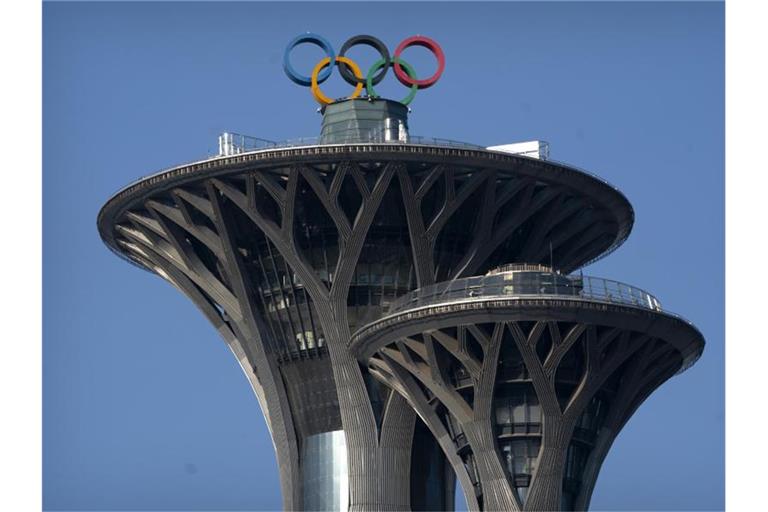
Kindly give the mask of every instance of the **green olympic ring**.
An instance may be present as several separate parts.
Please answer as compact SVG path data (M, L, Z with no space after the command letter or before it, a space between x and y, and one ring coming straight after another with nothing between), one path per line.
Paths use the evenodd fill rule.
M378 98L379 96L375 91L373 84L374 75L378 70L386 65L387 61L382 58L373 65L367 74L366 83L366 91L368 96L372 98ZM393 67L395 63L400 64L405 70L408 75L413 81L418 80L414 69L402 59L398 57L394 57L388 64ZM406 106L413 101L418 90L418 86L415 82L410 88L410 93L399 102Z

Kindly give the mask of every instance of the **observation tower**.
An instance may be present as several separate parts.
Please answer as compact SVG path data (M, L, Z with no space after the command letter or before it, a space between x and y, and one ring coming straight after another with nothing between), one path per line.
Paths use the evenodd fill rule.
M319 137L279 143L225 132L219 139L219 154L142 178L111 197L99 213L98 229L106 245L122 258L165 279L190 298L217 329L239 361L257 397L274 441L285 510L453 510L455 479L459 480L471 510L586 509L601 463L618 431L649 393L700 356L704 339L690 323L663 310L656 298L638 288L572 273L613 250L629 236L634 212L623 194L602 180L570 166L548 161L545 143L488 147L410 135L407 103L438 80L446 62L438 44L422 35L405 39L392 54L373 36L353 36L337 53L319 34L304 34L289 43L283 65L291 81L310 88L324 115ZM292 48L304 43L319 45L327 54L307 77L297 73L289 59ZM423 80L401 55L414 44L432 50L438 61L437 73ZM409 88L409 95L399 102L378 97L374 88L389 72ZM350 98L327 98L319 86L336 70L355 88ZM374 47L382 56L365 74L345 53L358 43Z

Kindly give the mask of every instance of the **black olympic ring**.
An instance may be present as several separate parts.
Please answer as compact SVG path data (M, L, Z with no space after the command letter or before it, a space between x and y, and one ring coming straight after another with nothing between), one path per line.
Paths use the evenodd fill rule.
M391 64L390 54L385 44L377 38L369 35L358 35L350 38L344 43L338 55L342 58L353 46L360 45L366 45L371 47L378 51L385 63L381 70L372 78L372 84L375 85L381 82L385 76ZM339 62L338 67L340 73L343 79L349 84L355 86L359 84L366 85L366 79L357 78L346 63Z

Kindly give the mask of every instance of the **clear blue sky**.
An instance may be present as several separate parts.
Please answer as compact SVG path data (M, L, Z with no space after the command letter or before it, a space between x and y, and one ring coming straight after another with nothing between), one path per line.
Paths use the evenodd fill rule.
M403 37L418 33L434 37L446 52L447 66L441 82L416 96L410 120L411 133L487 144L539 139L551 142L551 157L594 172L620 188L635 207L636 223L629 240L613 254L584 271L633 284L654 293L666 308L695 322L708 342L698 365L667 383L641 407L616 441L604 465L592 501L594 510L719 510L724 508L724 11L723 3L255 4L48 3L44 5L44 188L44 400L44 505L46 509L263 510L281 508L274 451L259 406L233 356L193 304L163 280L115 258L100 241L95 224L97 211L113 192L137 177L209 154L215 147L217 133L228 130L277 140L318 134L320 119L309 91L290 83L280 68L285 42L304 30L321 33L337 46L359 32L381 37L392 50ZM408 54L420 75L430 73L435 65L417 49ZM390 75L380 89L387 96L399 99L406 91ZM341 97L349 89L337 78L331 78L326 93ZM308 66L321 55L304 49L296 60ZM370 66L372 55L360 50L358 58Z

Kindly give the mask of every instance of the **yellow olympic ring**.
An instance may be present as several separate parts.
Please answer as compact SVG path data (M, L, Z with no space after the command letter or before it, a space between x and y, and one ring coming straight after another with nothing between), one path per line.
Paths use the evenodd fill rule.
M318 76L321 71L330 64L330 58L325 56L315 67L311 76L311 90L314 97L318 103L329 105L335 101L323 94L318 85ZM337 56L334 61L346 64L352 69L354 76L360 79L353 92L347 99L357 98L361 93L364 83L364 78L359 67L355 62L348 58L343 56Z

